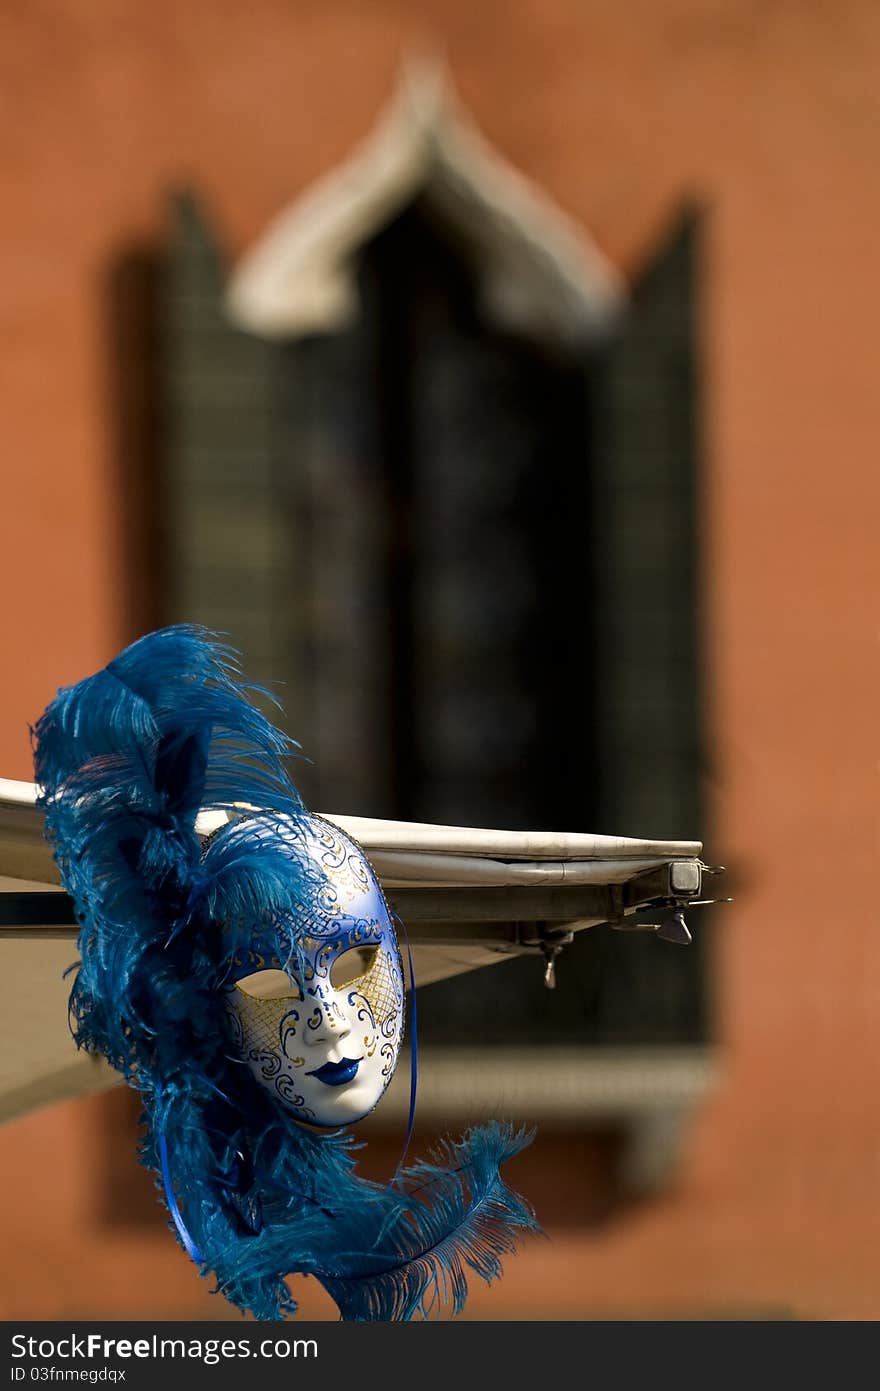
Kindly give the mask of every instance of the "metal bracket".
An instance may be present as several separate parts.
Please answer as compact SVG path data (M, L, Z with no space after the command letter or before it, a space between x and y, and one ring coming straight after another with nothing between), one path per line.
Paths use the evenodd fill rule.
M732 902L730 898L700 898L703 874L714 875L724 872L722 866L706 866L698 861L672 861L665 865L636 876L623 885L620 899L621 915L610 925L616 930L654 931L660 939L679 945L690 945L693 938L683 915L686 908L724 902ZM662 909L668 914L660 922L636 920L635 913Z

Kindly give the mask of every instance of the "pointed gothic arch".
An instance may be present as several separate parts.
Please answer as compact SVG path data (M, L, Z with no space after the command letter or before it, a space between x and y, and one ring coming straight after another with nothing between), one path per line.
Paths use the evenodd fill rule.
M285 209L241 260L230 281L226 303L235 324L269 339L336 331L351 324L359 303L355 266L357 250L407 206L419 199L455 237L478 277L481 306L491 323L537 340L577 348L604 336L619 316L626 297L622 279L589 236L491 146L460 108L442 68L425 64L405 67L393 98L362 145Z

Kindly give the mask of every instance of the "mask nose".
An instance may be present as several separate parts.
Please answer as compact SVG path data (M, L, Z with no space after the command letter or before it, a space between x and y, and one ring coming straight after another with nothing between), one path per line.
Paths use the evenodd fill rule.
M339 1043L351 1033L351 1026L336 1000L332 995L328 997L316 997L313 1002L314 1006L306 1021L304 1032L304 1040L306 1044L313 1046L317 1044Z

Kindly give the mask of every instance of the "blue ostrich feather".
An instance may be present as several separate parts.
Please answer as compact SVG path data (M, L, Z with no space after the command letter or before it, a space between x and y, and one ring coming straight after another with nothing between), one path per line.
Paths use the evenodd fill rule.
M223 994L238 952L259 933L270 931L295 971L310 924L321 915L320 880L297 840L307 814L285 767L295 747L251 702L258 689L243 680L235 653L202 628L180 625L145 636L93 677L60 691L35 726L35 773L47 829L64 884L77 906L80 960L69 1003L77 1045L103 1055L139 1093L143 1102L141 1160L155 1175L180 1241L232 1303L264 1320L296 1312L285 1278L292 1273L312 1274L325 1285L347 1320L427 1318L442 1305L461 1311L470 1275L491 1281L520 1235L536 1229L532 1213L501 1179L500 1168L529 1138L497 1123L479 1128L383 1187L357 1176L351 1134L308 1130L279 1106L232 1053ZM200 809L258 806L261 818L223 826L205 845L193 825Z
M464 1309L470 1276L475 1275L488 1283L502 1275L501 1256L513 1253L522 1234L539 1231L532 1209L501 1179L500 1167L531 1141L531 1133L496 1122L472 1129L460 1142L442 1141L432 1161L423 1161L402 1172L400 1194L382 1204L354 1204L336 1250L325 1256L315 1273L337 1303L344 1319L360 1321L425 1319L446 1306L456 1315ZM377 1206L383 1217L377 1231Z

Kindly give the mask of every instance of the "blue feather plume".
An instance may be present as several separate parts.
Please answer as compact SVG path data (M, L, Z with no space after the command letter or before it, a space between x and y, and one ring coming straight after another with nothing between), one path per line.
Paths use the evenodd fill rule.
M499 1170L530 1138L498 1123L475 1129L458 1144L445 1143L433 1161L412 1166L387 1187L356 1175L350 1134L309 1131L282 1109L231 1054L222 991L240 946L268 924L283 937L294 964L310 921L320 913L320 885L306 855L296 854L296 833L307 817L284 763L295 746L255 708L233 652L197 626L177 626L141 638L95 676L59 693L35 726L35 773L57 864L78 913L80 962L71 994L71 1014L77 1045L105 1056L139 1092L143 1103L141 1161L156 1174L160 1193L165 1169L178 1238L217 1279L217 1287L231 1302L265 1320L296 1312L285 1277L292 1272L310 1273L325 1285L347 1320L425 1318L443 1305L460 1312L471 1274L491 1281L520 1235L537 1229L531 1210L503 1182ZM205 847L193 826L198 811L243 803L284 820L283 846L243 823L222 828Z
M339 1253L323 1264L319 1277L337 1303L344 1318L351 1320L407 1320L417 1317L427 1318L439 1308L451 1307L453 1313L460 1313L466 1301L469 1272L489 1283L501 1275L501 1255L513 1252L521 1234L538 1230L534 1216L527 1204L507 1187L500 1175L500 1167L530 1142L531 1135L497 1122L476 1128L457 1143L443 1140L432 1162L423 1161L403 1172L404 1193L385 1218L380 1241L372 1244L368 1255ZM363 1208L358 1208L346 1234L347 1242L360 1238L360 1252L366 1247L370 1232Z

